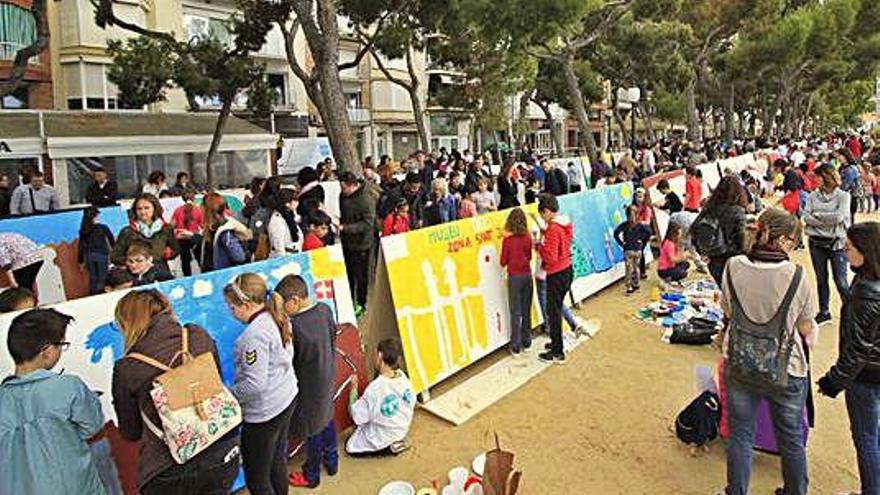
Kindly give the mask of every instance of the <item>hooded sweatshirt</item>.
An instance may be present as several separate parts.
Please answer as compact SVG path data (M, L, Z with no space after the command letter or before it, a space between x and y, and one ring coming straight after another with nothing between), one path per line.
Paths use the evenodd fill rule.
M808 237L835 238L833 249L843 249L846 237L846 232L850 225L850 211L851 195L838 188L829 194L820 189L813 191L809 196L803 209L803 218L806 225L805 232Z
M545 232L543 242L539 245L539 250L542 259L543 267L548 276L561 272L567 269L571 266L571 245L573 237L573 226L570 221L566 216L560 214L555 216L548 226Z
M4 454L0 469L0 494L104 494L105 490L93 461L86 441L103 427L104 419L98 399L80 378L44 370L37 370L22 376L10 376L0 384L0 449Z

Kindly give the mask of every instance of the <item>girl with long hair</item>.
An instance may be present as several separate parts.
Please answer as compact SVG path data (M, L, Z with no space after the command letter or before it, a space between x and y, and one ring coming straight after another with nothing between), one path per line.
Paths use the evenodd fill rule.
M301 231L296 218L297 200L296 193L290 189L281 189L274 199L273 209L267 228L270 246L269 258L282 256L299 251L302 241Z
M831 268L831 274L841 299L845 299L849 291L849 284L847 280L847 260L845 254L846 232L851 223L851 196L840 188L841 177L831 165L822 165L815 170L822 183L809 196L804 206L802 215L805 223L810 257L816 276L819 301L819 311L815 319L820 325L830 323L832 318L830 313L829 264Z
M716 219L720 230L719 234L723 240L723 251L710 253L708 266L710 274L716 283L720 284L727 261L732 257L743 253L743 243L746 225L746 208L748 200L745 190L736 177L730 176L724 176L706 202L700 215L695 221L695 226L704 217L712 217Z
M151 194L142 194L136 197L129 212L129 225L121 230L111 253L111 260L114 265L119 266L124 265L127 252L131 244L138 242L142 242L150 245L154 260L167 268L167 262L178 255L179 249L172 225L165 222L163 218L163 208L157 197Z
M205 234L202 251L202 271L216 270L244 264L250 261L250 254L246 244L252 239L252 233L246 226L231 216L225 200L222 195L215 193L208 193L203 199Z
M749 363L765 363L783 356L774 348L751 347L748 358L739 357L735 362L728 359L725 368L726 410L728 414L729 436L727 463L727 494L744 495L748 492L759 405L763 399L769 403L775 434L782 460L782 473L785 494L806 495L808 488L807 462L802 431L807 398L810 389L808 351L815 343L818 328L813 318L814 296L802 268L789 260L789 253L797 247L802 227L798 219L783 210L772 208L764 211L758 219L753 239L746 240L746 254L729 258L720 286L723 294L721 305L731 322L722 346L726 360L730 350L751 346L754 338L746 331L753 322L770 322L778 317L785 333L780 337L791 349L786 367L787 383L779 393L768 394L765 389L738 378Z
M234 318L247 325L235 344L234 357L235 367L233 393L242 407L244 421L241 431L241 448L246 485L253 495L282 495L288 492L287 451L288 430L298 391L298 385L293 366L294 350L290 323L284 309L284 302L280 295L273 294L267 299L269 292L263 277L253 273L244 273L237 276L223 290L228 307Z
M104 283L110 263L110 253L115 243L114 236L108 227L100 222L100 211L97 207L91 206L83 209L83 216L79 232L78 261L85 267L88 274L89 286L89 295L104 293Z
M821 394L834 398L844 390L852 437L856 450L862 494L880 494L880 406L880 329L876 323L880 318L880 222L867 222L857 224L848 229L845 249L850 265L856 273L849 296L845 299L841 310L839 354L835 363L825 376L818 381Z
M507 269L509 304L511 326L510 351L516 358L521 351L529 349L531 345L531 313L533 289L533 282L531 268L533 245L525 213L519 208L514 208L509 214L505 224L505 230L508 235L503 238L500 264Z
M138 488L142 495L165 495L171 493L212 494L229 492L239 470L239 440L237 430L232 431L185 464L176 464L164 440L153 433L144 421L150 421L152 425L161 428L161 423L150 394L154 380L165 371L128 356L131 353L139 353L171 367L179 365L179 353L182 347L183 331L187 332L189 352L195 356L211 352L219 370L219 356L214 342L204 329L194 325L181 326L166 297L155 289L129 292L118 302L115 312L115 323L123 337L125 356L114 364L112 382L113 406L116 413L118 430L125 440L141 443L138 470Z

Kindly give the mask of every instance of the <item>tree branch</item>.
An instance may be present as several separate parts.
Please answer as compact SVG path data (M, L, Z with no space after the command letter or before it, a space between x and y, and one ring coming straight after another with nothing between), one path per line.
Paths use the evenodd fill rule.
M113 0L89 0L95 8L95 21L98 26L105 30L108 26L115 26L134 33L175 44L180 43L170 33L150 30L135 24L120 19L113 13Z
M411 87L411 83L392 75L388 68L384 64L381 59L375 47L371 47L370 51L380 70L386 78L393 83L396 84L409 91Z
M294 73L303 83L307 85L313 82L314 78L313 74L309 74L300 64L296 57L295 46L295 39L300 27L299 18L295 18L292 22L291 28L288 29L283 22L277 22L285 40L286 55L291 69Z
M338 72L356 67L360 64L364 56L371 51L375 36L367 36L365 32L360 28L356 26L355 31L359 40L364 45L359 51L354 60L344 63L338 65ZM376 27L375 31L379 31L382 27L387 19L391 15L391 11L387 11L376 23Z
M46 0L33 0L30 11L34 19L35 25L36 37L33 43L18 50L13 63L12 71L9 78L0 82L0 97L4 96L14 91L24 84L24 78L31 58L40 54L48 47L49 41L49 28L48 19L46 11Z

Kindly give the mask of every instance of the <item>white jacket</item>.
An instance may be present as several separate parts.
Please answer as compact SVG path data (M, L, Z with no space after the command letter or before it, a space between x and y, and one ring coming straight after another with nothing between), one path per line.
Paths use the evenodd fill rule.
M287 254L300 251L303 237L299 231L298 240L294 243L292 235L287 223L279 212L275 211L271 215L267 230L270 246L270 258L280 257Z

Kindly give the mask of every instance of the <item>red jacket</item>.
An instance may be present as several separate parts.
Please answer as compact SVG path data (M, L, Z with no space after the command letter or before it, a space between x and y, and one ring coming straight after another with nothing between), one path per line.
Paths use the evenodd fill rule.
M699 210L701 204L702 188L701 182L695 177L688 177L686 180L686 191L684 208L691 211Z
M408 232L409 228L409 214L402 215L398 215L392 212L385 217L382 232L382 237L390 235Z
M542 259L542 266L548 276L565 270L571 266L571 245L573 237L573 226L570 222L567 217L559 215L551 221L544 233L544 238L539 248Z
M506 267L509 276L531 274L532 240L530 235L525 234L507 236L503 240L500 261L501 266Z
M303 252L324 247L324 245L320 238L314 234L308 233L304 238L302 246L302 250Z
M798 190L794 190L786 193L781 201L781 206L787 211L793 215L797 215L800 205L800 195Z

